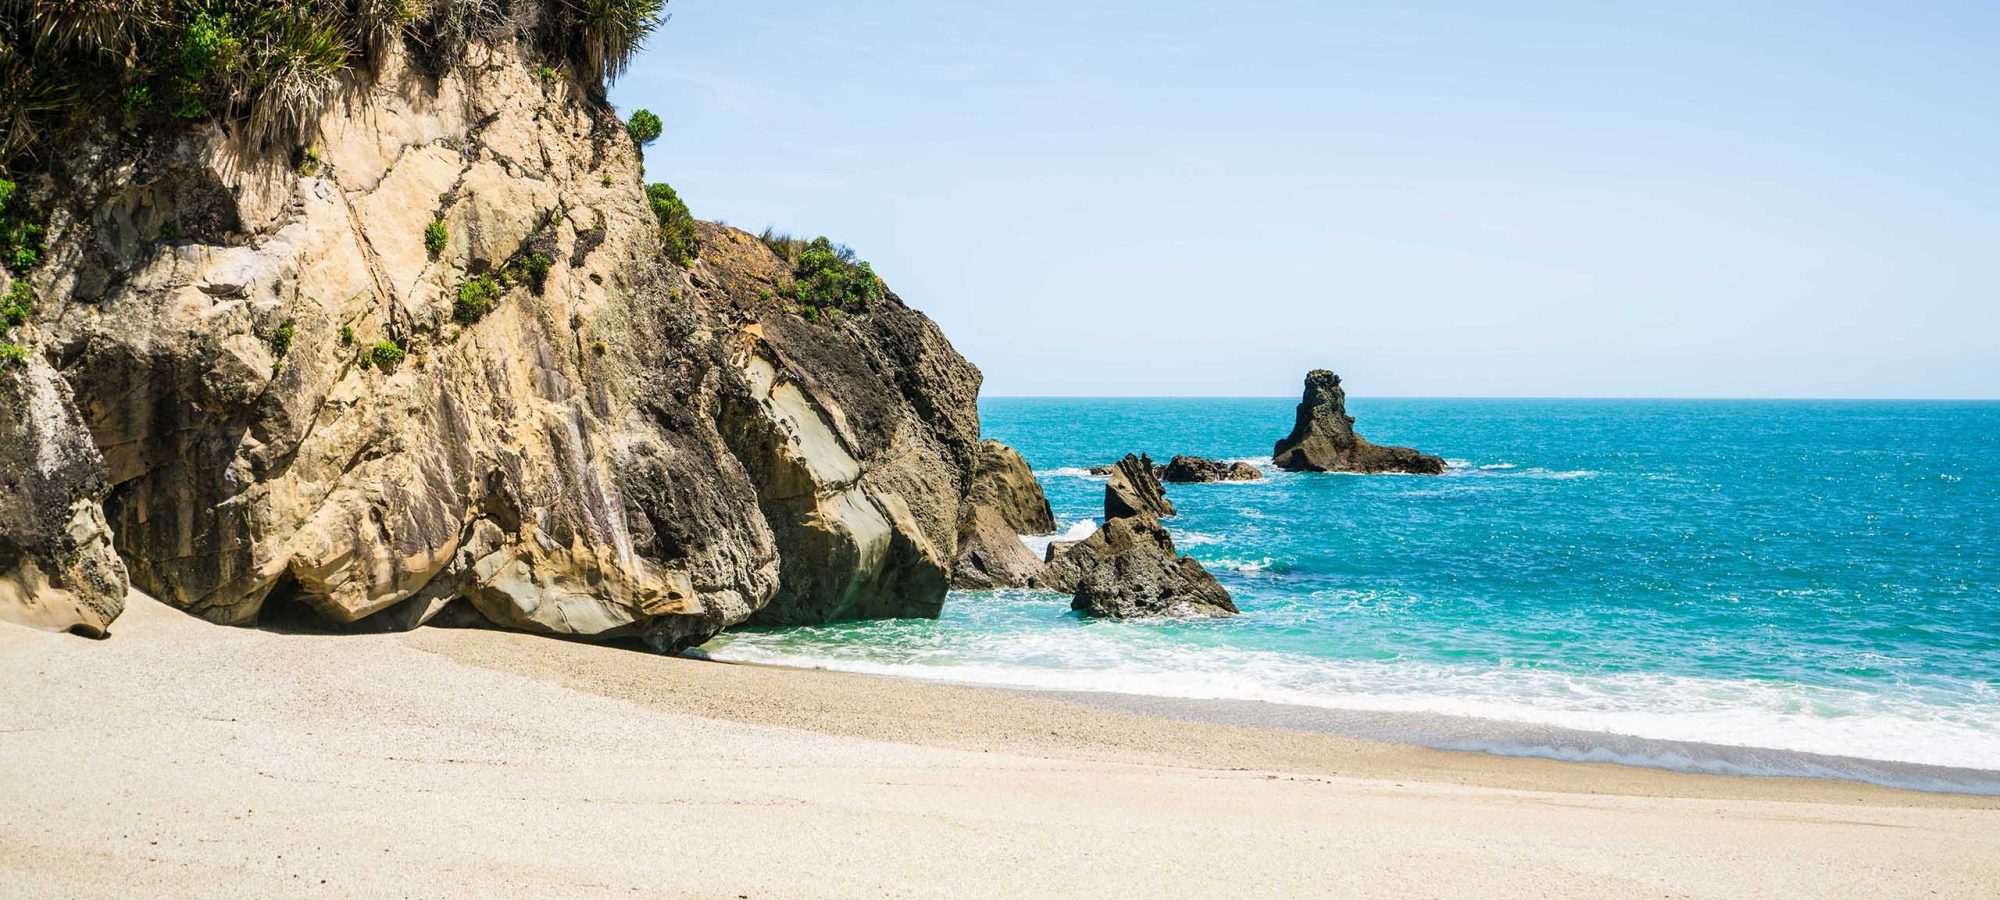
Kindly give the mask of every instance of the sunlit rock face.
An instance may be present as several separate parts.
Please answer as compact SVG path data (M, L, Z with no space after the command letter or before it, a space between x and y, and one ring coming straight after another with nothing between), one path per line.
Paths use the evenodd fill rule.
M700 255L685 267L666 261L625 126L585 84L535 74L527 47L475 45L462 66L435 77L391 53L375 79L324 115L308 148L247 151L214 128L93 147L75 170L92 174L53 215L48 272L52 354L108 475L102 514L137 587L219 623L248 623L279 607L358 627L412 627L452 610L511 628L570 635L639 636L664 649L702 641L729 624L937 614L957 555L956 525L978 451L977 374L928 319L893 296L838 318L804 318L782 295L790 269L755 237L703 224ZM463 298L487 280L490 306L466 316ZM431 224L443 224L444 240L427 247Z

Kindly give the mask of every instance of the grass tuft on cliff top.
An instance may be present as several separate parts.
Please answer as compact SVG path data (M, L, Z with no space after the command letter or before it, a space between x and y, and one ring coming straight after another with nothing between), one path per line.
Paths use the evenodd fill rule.
M64 142L103 130L107 118L127 129L148 121L218 122L258 144L303 139L328 102L372 69L390 47L402 43L437 70L457 64L469 43L521 37L552 61L571 65L588 78L600 81L620 76L645 39L663 23L666 0L292 0L280 3L246 0L0 0L0 166L19 169L22 157L44 164L59 155Z

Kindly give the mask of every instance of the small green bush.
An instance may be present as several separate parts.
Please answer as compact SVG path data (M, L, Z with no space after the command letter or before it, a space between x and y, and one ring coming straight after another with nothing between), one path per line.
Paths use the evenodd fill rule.
M646 109L641 109L634 112L627 124L628 130L635 144L642 148L658 139L663 131L663 125L658 116Z
M647 185L646 192L649 205L658 221L662 250L675 264L687 266L699 253L699 240L692 215L686 205L669 185L661 183Z
M7 328L17 327L27 322L32 315L36 298L32 287L24 280L15 280L11 286L4 299L0 301L0 318Z
M322 159L314 148L307 147L301 151L299 163L297 167L298 174L303 177L311 177L319 173L322 167Z
M16 273L24 273L39 263L46 229L18 197L17 185L11 181L0 178L0 264Z
M295 337L295 328L291 320L286 320L271 332L267 340L274 355L281 358L286 355Z
M469 325L478 321L487 313L500 294L498 285L491 277L482 275L461 282L453 311L453 319L462 324Z
M759 237L777 256L791 264L794 281L783 290L784 295L808 310L819 308L831 311L863 311L886 297L886 288L867 262L858 260L851 248L835 244L823 236L808 242L767 231ZM817 312L807 314L809 319L817 319Z
M355 333L352 325L343 325L339 332L339 337L342 345L352 345L355 340Z
M448 227L443 219L435 219L425 227L423 239L428 255L433 258L437 258L445 249L449 239Z
M27 358L27 352L25 348L11 343L0 342L0 366L9 367L24 365Z
M539 252L534 252L526 255L522 260L521 265L535 290L539 292L542 288L545 282L547 274L552 268L553 262L552 258L546 254Z
M534 69L534 73L537 78L544 82L551 82L555 80L556 74L555 70L550 66L546 64L541 64Z
M373 361L378 365L386 369L392 369L400 363L406 356L405 349L394 341L386 340L378 342L371 348L370 355Z

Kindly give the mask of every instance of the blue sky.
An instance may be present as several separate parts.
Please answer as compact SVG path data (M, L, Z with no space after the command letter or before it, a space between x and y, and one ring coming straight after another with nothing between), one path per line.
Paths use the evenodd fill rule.
M1525 396L2000 397L2000 3L1895 4L1152 2L877 2L853 4L672 0L672 19L611 93L620 109L651 108L666 121L665 136L648 151L648 178L672 182L699 217L830 237L851 245L986 373L987 395L1285 395L1311 367L1333 367L1359 395Z

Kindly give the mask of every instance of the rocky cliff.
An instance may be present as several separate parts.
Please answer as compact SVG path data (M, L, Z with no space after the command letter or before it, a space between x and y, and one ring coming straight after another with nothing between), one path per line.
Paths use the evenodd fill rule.
M41 534L64 507L85 521L101 512L134 586L219 623L248 623L279 607L361 627L412 627L455 607L506 627L567 635L640 636L662 649L688 645L736 622L797 623L856 617L936 615L951 577L962 505L979 452L978 375L931 322L891 294L825 311L796 302L795 267L763 240L720 226L700 225L692 258L674 262L641 183L638 153L592 77L543 66L532 30L470 42L462 58L440 69L392 47L291 146L251 140L213 123L101 135L22 182L47 217L46 257L27 274L40 295L33 366L8 376L7 391L73 396L77 430L55 429L69 487L54 499L31 489ZM99 629L116 610L95 609L76 618ZM55 421L30 401L32 428ZM5 553L45 554L48 541Z

